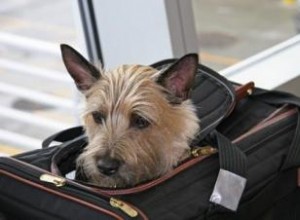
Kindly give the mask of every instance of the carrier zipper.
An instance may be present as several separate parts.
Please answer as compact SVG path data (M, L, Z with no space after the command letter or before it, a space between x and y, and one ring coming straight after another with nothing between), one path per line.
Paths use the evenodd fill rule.
M143 212L134 206L132 206L118 199L113 198L113 201L117 201L115 206L113 206L111 201L112 197L108 195L104 194L99 194L96 196L90 194L90 192L84 192L86 190L90 191L89 187L81 187L76 183L65 178L48 173L44 170L27 163L17 160L13 158L7 158L10 162L18 163L24 165L23 167L28 167L32 169L38 173L34 174L33 175L32 171L28 172L25 170L16 169L16 166L11 166L8 164L3 164L6 166L8 165L8 168L11 168L18 173L18 171L22 172L22 176L24 173L24 170L31 177L36 180L36 179L44 182L52 184L56 187L60 188L61 190L57 191L57 195L62 190L73 194L76 193L76 196L80 195L81 196L91 199L94 201L96 201L100 199L106 201L107 207L111 207L115 209L118 209L126 215L130 217L136 217L140 215L142 219L148 219ZM24 180L24 182L29 183L30 181L30 185L34 185L39 184L38 182L30 180ZM19 180L23 177L17 176L17 177L13 174L7 174L7 176L11 176L15 179ZM110 213L108 210L107 214L114 216L115 215L121 216L116 213ZM78 189L83 189L84 191L78 191ZM2 171L0 167L0 176ZM115 219L121 219L120 217ZM79 201L75 198L74 200ZM93 206L95 205L90 205Z
M102 198L107 201L112 208L118 209L122 212L128 216L132 218L137 217L140 213L141 218L142 218L146 220L148 219L141 210L140 210L136 207L123 201L112 197L108 195L100 195L105 198ZM78 189L83 190L87 190L91 191L88 188L80 185L75 182L66 180L66 184L68 184L68 191L73 191L77 193L81 192L81 195L85 194L85 196L91 198L96 196L93 195L88 195L84 192L80 191L78 191Z
M129 216L132 217L132 218L137 216L138 214L138 212L129 205L122 201L112 197L111 199L110 197L110 205L113 207L117 208L121 210Z
M66 179L62 177L55 176L50 174L42 174L39 179L43 182L51 183L55 185L57 187L61 187L65 185L66 183Z
M60 192L60 190L54 190L49 187L46 187L38 183L23 177L16 173L11 173L11 172L7 170L2 170L0 167L0 176L4 175L15 180L31 186L37 189L42 190L65 199L75 202L90 208L96 211L103 213L112 217L119 220L124 219L121 215L110 210L97 205L97 204L89 202L90 201L84 201L77 197L64 193Z
M195 147L191 150L191 154L193 157L206 156L211 155L217 153L217 149L212 147L213 146L205 146L203 147Z
M111 197L109 199L109 204L113 207L119 209L129 216L130 217L134 217L138 216L138 212L136 210L126 203L118 199ZM49 174L42 174L39 179L43 182L51 183L57 187L61 187L66 185L67 181L65 178Z

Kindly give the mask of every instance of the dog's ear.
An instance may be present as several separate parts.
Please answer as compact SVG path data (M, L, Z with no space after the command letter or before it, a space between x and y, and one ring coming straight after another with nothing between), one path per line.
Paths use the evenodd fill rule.
M81 54L71 47L65 44L61 44L60 46L63 60L67 70L73 79L78 89L83 92L84 91L88 90L100 77L100 71L94 66L85 59Z
M189 98L189 94L194 80L195 75L197 71L198 61L198 55L196 54L187 54L178 60L172 65L158 76L157 82L168 90L176 97L183 101Z

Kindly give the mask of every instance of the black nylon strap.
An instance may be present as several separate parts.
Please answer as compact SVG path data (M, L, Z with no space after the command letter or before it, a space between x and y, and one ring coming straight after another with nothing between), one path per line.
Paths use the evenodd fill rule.
M247 159L245 154L234 144L227 138L221 134L216 131L215 131L211 133L213 137L217 142L218 149L219 153L219 156L220 168L231 172L243 177L246 177L247 169Z
M73 139L83 135L84 134L84 130L82 126L76 126L78 127L73 127L59 132L52 135L45 139L42 143L42 148L46 148L50 146L51 143L55 141L60 142L64 142L69 141Z
M297 126L295 131L295 135L291 145L289 147L286 159L282 167L283 170L300 165L300 98L291 94L283 92L276 91L272 91L268 92L262 90L258 90L254 95L258 98L267 103L272 104L290 104L294 105L298 107L298 113Z

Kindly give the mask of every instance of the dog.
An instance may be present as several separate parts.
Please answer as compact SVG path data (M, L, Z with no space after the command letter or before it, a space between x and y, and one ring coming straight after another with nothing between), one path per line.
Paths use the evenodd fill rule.
M112 70L105 70L101 67L97 68L86 60L82 55L70 46L62 44L61 49L63 61L67 70L74 81L78 89L85 96L85 106L83 114L83 123L88 140L88 144L76 160L77 167L86 177L89 183L102 187L132 187L143 182L157 178L165 174L190 156L190 143L200 130L199 120L196 114L196 110L190 99L191 88L197 71L198 59L197 54L189 54L184 56L169 67L163 70L158 70L149 66L137 65L122 65Z

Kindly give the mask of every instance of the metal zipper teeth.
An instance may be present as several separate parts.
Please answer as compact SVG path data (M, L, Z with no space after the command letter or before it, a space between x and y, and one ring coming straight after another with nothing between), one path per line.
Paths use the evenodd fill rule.
M82 187L82 185L76 184L72 181L66 179L62 177L59 177L65 180L65 184L61 187L57 185L56 184L56 188L63 192L68 192L74 194L76 199L80 193L80 196L85 198L94 200L96 203L101 201L107 203L107 209L112 209L111 202L112 197L107 194L101 194L97 193L97 196L92 195L92 193L96 193L87 187ZM37 179L41 177L42 175L46 174L54 177L55 175L44 170L27 163L17 160L13 158L6 158L10 161L21 164L26 167L29 167L38 173L34 175L30 172L26 171L26 177L30 176L32 180L28 180L28 181L29 182L33 183L29 185L34 185L36 184L40 186L43 186ZM132 207L133 210L137 211L138 215L143 219L148 219L144 213L139 209L134 206L123 201L122 201L126 206ZM7 165L8 164L3 164L7 167L15 171L15 173L20 174L24 176L24 170L17 169L16 167ZM87 193L80 191L82 190L89 191ZM21 179L27 180L21 177L19 178ZM93 206L95 204L89 203ZM115 212L110 212L113 213L115 216ZM121 209L123 213L124 213L124 211ZM125 214L129 214L125 212L125 213ZM70 197L72 197L71 194ZM1 173L1 168L0 171ZM73 190L71 189L74 188Z
M106 193L109 195L125 195L129 194L138 193L151 188L171 178L181 172L209 157L213 155L214 154L211 155L201 156L190 160L179 166L169 173L168 173L162 177L159 178L152 181L136 187L127 189L117 189L111 190L107 189L103 189L96 187L91 187L94 191L103 192L101 193ZM254 126L254 128L245 133L245 135L240 136L243 138L238 138L231 142L236 143L261 130L282 120L287 117L297 113L297 109L293 109L279 115L272 119L270 119L263 124L261 124L258 126ZM245 153L253 149L251 146L245 150Z
M33 187L49 193L54 194L63 198L67 199L85 206L92 209L110 216L116 219L121 220L124 218L115 213L104 208L102 208L96 205L89 202L84 201L76 197L61 193L61 192L56 189L55 190L42 185L33 181L31 181L16 175L8 172L9 171L1 170L0 168L0 173L9 177L20 182L22 182Z

